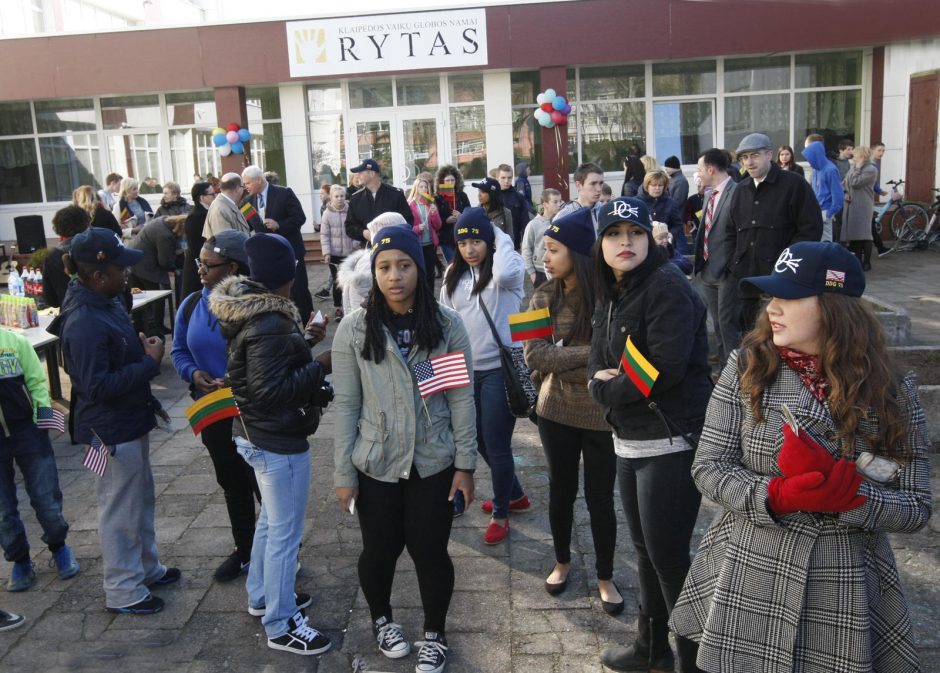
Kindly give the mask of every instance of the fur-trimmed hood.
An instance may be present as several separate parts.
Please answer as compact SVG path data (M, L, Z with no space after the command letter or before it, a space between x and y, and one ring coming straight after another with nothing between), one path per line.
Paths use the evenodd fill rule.
M220 330L225 338L230 338L239 331L248 320L267 313L280 313L296 323L300 323L299 312L291 300L275 294L260 284L252 281L247 276L230 276L219 282L209 296L209 307L220 323Z
M349 313L360 307L372 288L372 275L370 255L369 250L361 249L355 251L346 257L337 270L337 282L343 292L343 308L345 313Z

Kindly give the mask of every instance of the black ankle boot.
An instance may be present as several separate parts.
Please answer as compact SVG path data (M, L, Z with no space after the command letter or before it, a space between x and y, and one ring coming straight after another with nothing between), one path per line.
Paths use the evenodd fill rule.
M672 673L674 669L674 660L672 651L669 645L667 618L650 618L642 614L637 619L637 636L633 645L626 647L619 646L606 648L601 655L602 664L612 670L629 673Z
M674 656L669 643L668 617L650 618L650 648L649 669L650 673L673 673L675 665Z
M698 643L689 639L677 635L676 640L679 659L679 665L678 669L679 673L702 673L701 669L697 668L696 662L698 647Z
M871 270L871 263L873 243L870 241L865 241L863 244L863 270L866 271Z

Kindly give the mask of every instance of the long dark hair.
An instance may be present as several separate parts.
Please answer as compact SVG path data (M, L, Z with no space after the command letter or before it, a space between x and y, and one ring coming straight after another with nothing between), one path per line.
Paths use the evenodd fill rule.
M774 162L776 163L782 168L789 170L793 170L796 165L795 154L792 147L788 145L781 145L775 153ZM785 164L780 163L779 155L784 149L790 153L790 160Z
M633 271L624 275L622 279L618 282L611 268L606 262L603 256L602 243L604 231L595 242L593 250L593 258L595 291L599 299L605 302L615 302L634 279L646 275L648 271L654 269L667 261L663 248L655 243L651 232L646 232L648 243L648 251L647 258Z
M595 301L595 276L593 263L591 258L574 252L569 249L569 256L572 262L574 275L577 283L573 293L577 295L580 301L575 314L575 320L569 333L563 336L564 340L569 343L575 340L590 340L592 333L592 317ZM566 303L566 289L564 281L557 278L552 278L550 289L549 309L551 314L558 314Z
M493 215L502 215L504 206L502 197L500 191L494 192L486 191L486 193L489 197L489 202L486 207L486 212L488 216L493 217Z
M450 297L454 296L460 279L464 273L471 269L460 252L458 243L458 249L453 261L445 273L444 284ZM492 279L493 257L495 253L495 244L490 244L487 251L487 255L479 267L479 274L471 294L478 294L484 290Z
M868 306L857 298L831 293L823 293L818 296L821 319L819 365L820 373L830 384L827 400L831 415L836 425L835 439L839 441L843 454L852 455L856 435L860 433L860 421L874 417L878 420L876 433L864 436L871 447L871 452L905 462L911 458L914 448L907 445L906 437L909 430L902 404L897 375L893 370L880 323ZM761 310L754 329L743 337L740 356L742 364L741 389L757 423L763 420L762 400L764 391L777 378L780 356L773 343L773 334L767 312Z
M414 343L417 348L430 352L444 339L439 307L433 293L420 273L415 290L415 301L412 309L415 316L415 338ZM373 283L365 304L366 337L361 353L364 359L380 364L385 356L386 335L384 328L391 318L392 312L373 275Z
M624 178L624 182L628 182L635 179L638 183L642 183L645 173L645 168L637 155L628 155L624 160L625 169Z

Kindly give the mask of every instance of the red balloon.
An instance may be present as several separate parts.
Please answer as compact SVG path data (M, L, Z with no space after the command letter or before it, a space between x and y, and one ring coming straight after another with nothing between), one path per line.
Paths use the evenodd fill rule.
M236 132L239 130L240 126L236 123L232 123L228 124L227 129L227 130Z
M554 110L551 114L551 118L553 122L557 125L565 124L567 117L565 114L558 110Z
M547 102L540 105L540 109L544 111L549 113L552 112L553 108L551 102Z

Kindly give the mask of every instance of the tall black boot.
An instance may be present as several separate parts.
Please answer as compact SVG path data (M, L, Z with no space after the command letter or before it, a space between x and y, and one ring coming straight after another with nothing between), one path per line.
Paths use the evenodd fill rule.
M863 241L863 270L866 271L871 270L871 263L873 243L870 241Z
M673 673L675 664L674 656L669 641L668 617L650 618L650 648L649 669L650 673Z
M673 655L668 640L667 618L650 618L641 612L637 620L637 635L634 644L627 647L618 646L606 648L602 653L601 660L604 665L613 670L628 673L646 673L651 671L672 673L674 665Z
M679 673L702 673L701 669L697 668L696 661L698 649L698 643L689 639L676 635L677 650L679 657Z

